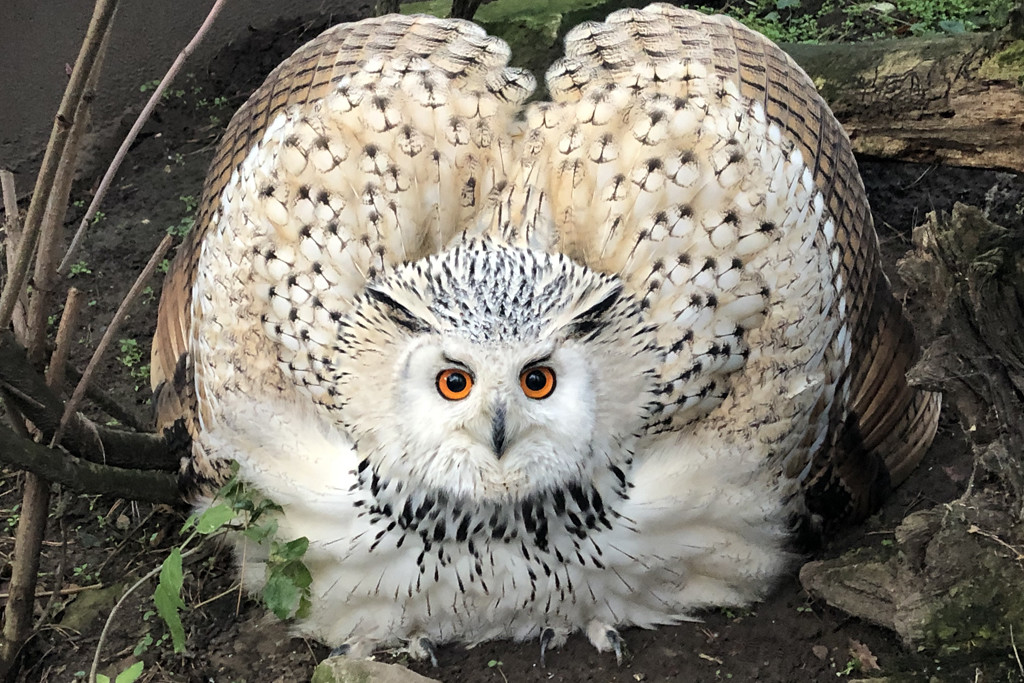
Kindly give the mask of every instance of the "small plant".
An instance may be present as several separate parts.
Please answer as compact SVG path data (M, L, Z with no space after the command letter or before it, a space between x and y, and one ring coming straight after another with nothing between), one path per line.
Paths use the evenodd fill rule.
M503 662L499 660L491 659L487 664L488 668L494 669L500 674L502 679L507 682L508 680L503 671L501 667L503 666Z
M168 227L167 232L173 236L179 237L184 237L194 226L195 220L193 215L198 205L198 200L192 195L180 196L179 200L183 202L185 206L185 215L180 218L177 224Z
M836 672L836 676L839 677L848 676L860 670L860 661L855 657L851 657L848 661L843 669Z
M307 616L311 606L310 589L312 578L302 559L308 548L308 539L303 537L284 542L275 538L278 527L274 513L280 511L281 507L246 487L237 477L237 472L218 493L213 504L201 513L190 516L181 531L189 534L180 546L173 549L161 567L159 582L153 597L157 612L167 626L175 652L183 652L185 644L185 635L179 612L187 607L181 597L184 578L182 563L185 548L197 538L210 536L233 528L250 540L261 545L269 543L270 549L267 565L267 576L262 596L265 606L281 619Z
M129 667L117 675L114 679L113 683L133 683L140 678L144 670L144 662L139 661ZM111 683L111 679L107 676L102 674L96 674L97 683Z
M143 362L143 351L136 339L130 338L123 338L118 341L121 353L118 358L121 363L129 369L129 374L137 383L135 388L138 392L143 385L148 385L150 374L150 364Z
M81 260L70 265L68 276L70 278L80 275L91 275L92 272L85 260Z

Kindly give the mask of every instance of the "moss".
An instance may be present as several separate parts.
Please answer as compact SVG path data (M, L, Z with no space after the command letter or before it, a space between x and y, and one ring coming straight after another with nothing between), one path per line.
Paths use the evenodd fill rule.
M1020 85L1024 85L1024 40L1018 40L1011 43L985 61L979 68L979 75L984 78L992 80L1014 80Z
M984 650L991 651L1007 651L1011 642L1011 628L1014 635L1024 634L1024 591L1008 590L1008 586L1020 585L1022 578L1019 567L992 552L979 548L972 572L948 591L944 605L934 612L928 623L924 624L922 646L939 654L947 656Z

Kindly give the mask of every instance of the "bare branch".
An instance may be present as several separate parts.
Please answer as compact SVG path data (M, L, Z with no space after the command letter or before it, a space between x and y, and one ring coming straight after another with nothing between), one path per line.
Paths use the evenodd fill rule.
M134 500L174 504L181 502L176 473L158 471L129 469L89 462L57 449L53 449L18 436L7 426L0 426L0 462L14 468L33 472L75 491L128 497Z
M71 419L85 395L86 389L104 353L117 333L130 306L135 300L170 247L172 240L171 235L166 235L154 252L119 307L96 348L91 359L65 408L60 424L51 441L51 446L58 445Z
M161 435L133 432L98 425L77 412L67 426L62 442L65 448L80 458L119 467L177 472L180 454L172 453ZM64 408L62 400L48 388L39 374L28 362L23 348L15 341L10 331L0 333L0 387L5 393L5 399L24 415L43 434L44 440L50 440L60 424Z
M75 253L80 246L88 227L129 149L161 98L165 90L177 75L185 61L202 41L227 0L215 0L206 18L190 42L183 48L150 97L136 121L122 143L110 165L104 175L62 261L58 268L58 273L65 274L68 270Z
M87 81L99 56L100 46L109 30L117 0L97 0L89 26L56 117L33 193L24 225L24 229L16 260L0 298L0 328L6 328L12 319L14 308L24 287L30 262L35 249L42 217L56 173L62 161L71 123L83 95Z

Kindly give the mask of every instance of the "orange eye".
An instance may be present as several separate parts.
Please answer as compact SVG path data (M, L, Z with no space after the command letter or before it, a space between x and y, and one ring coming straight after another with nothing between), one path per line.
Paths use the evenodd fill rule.
M543 366L538 366L526 369L521 375L520 380L521 388L527 397L533 399L544 399L551 395L555 388L556 383L554 371L551 368Z
M450 368L441 371L437 377L437 388L442 397L448 400L456 401L466 398L469 394L471 390L473 382L472 377L464 370L456 368Z

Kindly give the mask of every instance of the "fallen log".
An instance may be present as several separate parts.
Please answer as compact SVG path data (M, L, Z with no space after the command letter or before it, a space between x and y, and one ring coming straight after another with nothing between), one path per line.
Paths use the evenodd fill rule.
M992 33L840 44L782 46L808 72L851 138L855 153L868 157L1024 172L1024 40L1012 38L1008 33Z

